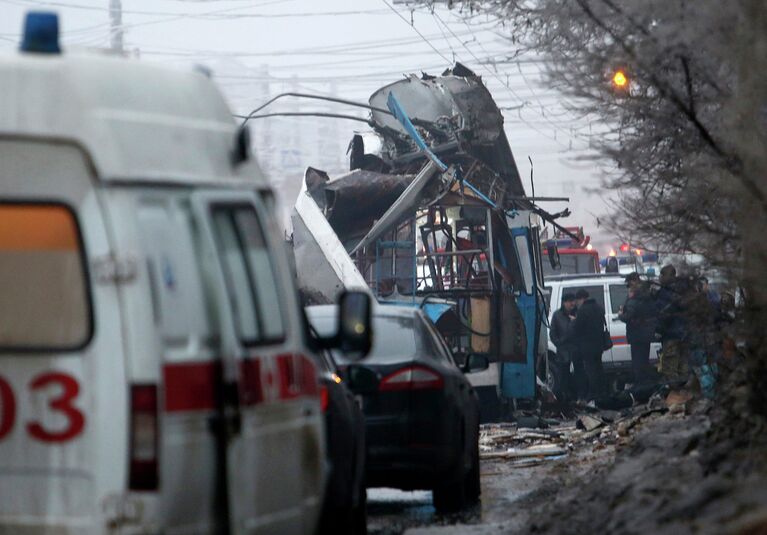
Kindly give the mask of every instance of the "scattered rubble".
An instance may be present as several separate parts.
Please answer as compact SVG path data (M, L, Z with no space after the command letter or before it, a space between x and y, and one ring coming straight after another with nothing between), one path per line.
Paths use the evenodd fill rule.
M583 430L588 431L592 431L606 424L603 420L586 414L579 416L576 422L576 427Z
M690 392L683 390L672 390L667 394L668 388L664 386L653 395L643 395L648 402L620 410L579 407L573 419L565 422L529 415L520 415L515 423L482 424L480 435L480 455L482 459L509 460L512 466L522 467L533 466L543 462L561 459L580 448L591 446L593 450L602 449L609 445L624 445L638 424L668 412L675 414L688 412L687 407L692 397Z

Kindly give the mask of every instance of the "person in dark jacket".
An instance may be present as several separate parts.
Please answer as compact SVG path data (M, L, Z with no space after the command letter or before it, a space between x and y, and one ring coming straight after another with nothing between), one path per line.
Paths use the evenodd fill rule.
M570 364L575 360L574 355L576 348L573 336L573 323L575 319L575 295L567 292L562 299L562 305L552 316L550 332L550 339L556 347L557 351L549 365L552 373L552 390L559 400L566 402L572 399L577 394L570 371Z
M576 301L578 308L577 314L573 326L573 334L578 352L583 361L588 381L588 399L595 399L601 397L605 394L605 386L604 373L602 365L602 356L605 341L604 336L605 324L604 311L588 293L585 289L579 289L576 293Z
M675 266L668 264L661 269L659 280L660 288L656 293L657 324L656 329L662 343L660 370L662 374L670 378L685 378L689 375L688 360L688 348L685 341L687 328L685 317L685 305L683 297L687 292L687 287L685 279L677 276Z
M634 376L634 382L640 384L650 379L650 370L649 361L650 345L655 339L655 332L657 320L657 310L649 288L648 284L632 274L626 278L629 285L628 297L619 314L619 319L626 324L627 341L630 345L632 368Z

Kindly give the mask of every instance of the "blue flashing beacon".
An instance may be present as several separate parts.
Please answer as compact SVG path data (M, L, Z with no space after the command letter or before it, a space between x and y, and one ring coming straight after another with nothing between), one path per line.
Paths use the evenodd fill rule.
M26 13L23 35L23 40L20 47L21 51L26 52L49 54L58 54L61 52L59 44L59 26L58 15L53 12L34 11Z

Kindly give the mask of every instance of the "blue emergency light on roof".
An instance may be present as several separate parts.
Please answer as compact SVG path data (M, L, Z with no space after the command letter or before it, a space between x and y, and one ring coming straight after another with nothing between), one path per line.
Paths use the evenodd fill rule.
M25 19L22 45L21 46L21 51L38 53L57 54L61 52L59 45L59 27L58 14L51 12L27 12Z

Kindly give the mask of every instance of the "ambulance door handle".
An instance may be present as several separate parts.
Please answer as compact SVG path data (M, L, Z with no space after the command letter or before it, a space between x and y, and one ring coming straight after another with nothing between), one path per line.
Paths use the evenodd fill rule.
M239 406L239 397L238 384L231 382L222 384L221 397L219 404L219 408L208 420L209 430L215 434L222 434L228 438L238 435L241 431L241 414Z
M236 382L226 382L224 385L224 415L226 426L228 436L232 436L239 435L241 431L241 414L240 407L239 384Z
M208 427L211 432L216 435L220 434L224 434L226 438L231 438L240 434L241 430L241 416L239 410L233 410L228 407L224 409L224 414L222 415L220 411L208 418Z

